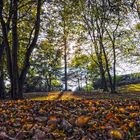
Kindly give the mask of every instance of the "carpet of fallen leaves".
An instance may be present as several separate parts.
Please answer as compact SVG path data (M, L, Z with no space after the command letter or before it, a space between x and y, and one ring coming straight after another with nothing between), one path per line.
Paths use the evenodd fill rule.
M23 100L11 101L0 101L0 139L7 140L118 140L140 140L140 99L121 99L115 98L99 99L81 99L75 96L70 93L63 96L58 100L52 100L59 98L56 96L55 98L54 94L51 94L45 98L44 97L38 98L34 98L34 100L28 100L30 99Z

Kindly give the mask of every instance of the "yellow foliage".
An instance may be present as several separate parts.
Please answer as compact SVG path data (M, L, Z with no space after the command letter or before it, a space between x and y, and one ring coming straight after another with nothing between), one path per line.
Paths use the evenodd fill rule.
M33 124L27 124L23 125L23 128L21 129L26 130L30 130L33 126Z
M140 114L138 113L134 112L136 113L130 113L130 117L134 118L132 117L136 117Z
M123 135L121 131L117 130L112 130L111 129L110 134L113 139L123 139Z
M127 125L131 128L133 128L135 124L135 123L136 122L132 121Z

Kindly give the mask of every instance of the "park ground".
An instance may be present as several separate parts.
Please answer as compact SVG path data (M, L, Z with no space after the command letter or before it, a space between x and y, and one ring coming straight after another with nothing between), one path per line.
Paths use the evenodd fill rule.
M7 140L43 140L140 140L140 96L139 85L131 85L121 88L123 92L116 94L112 94L100 92L79 92L75 93L71 92L64 92L63 94L60 92L40 93L42 92L34 93L25 93L25 100L20 100L14 101L8 100L0 102L0 139Z

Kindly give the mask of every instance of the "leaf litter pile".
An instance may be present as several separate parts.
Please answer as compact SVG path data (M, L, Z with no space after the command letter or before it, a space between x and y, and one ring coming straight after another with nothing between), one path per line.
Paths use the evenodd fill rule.
M62 100L46 101L24 100L10 101L0 102L0 139L9 140L54 140L112 140L116 139L121 140L130 140L128 139L135 140L140 139L140 99L134 100L127 99L121 100L110 99L102 100L91 100L83 99L81 100Z

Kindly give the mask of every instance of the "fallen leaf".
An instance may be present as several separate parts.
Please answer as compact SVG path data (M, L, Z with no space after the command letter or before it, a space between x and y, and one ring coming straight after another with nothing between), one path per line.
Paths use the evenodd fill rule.
M76 125L82 127L88 124L88 123L91 118L91 116L81 116L77 118L75 122Z
M111 129L110 134L113 139L123 139L123 135L121 131L117 130L112 130Z

